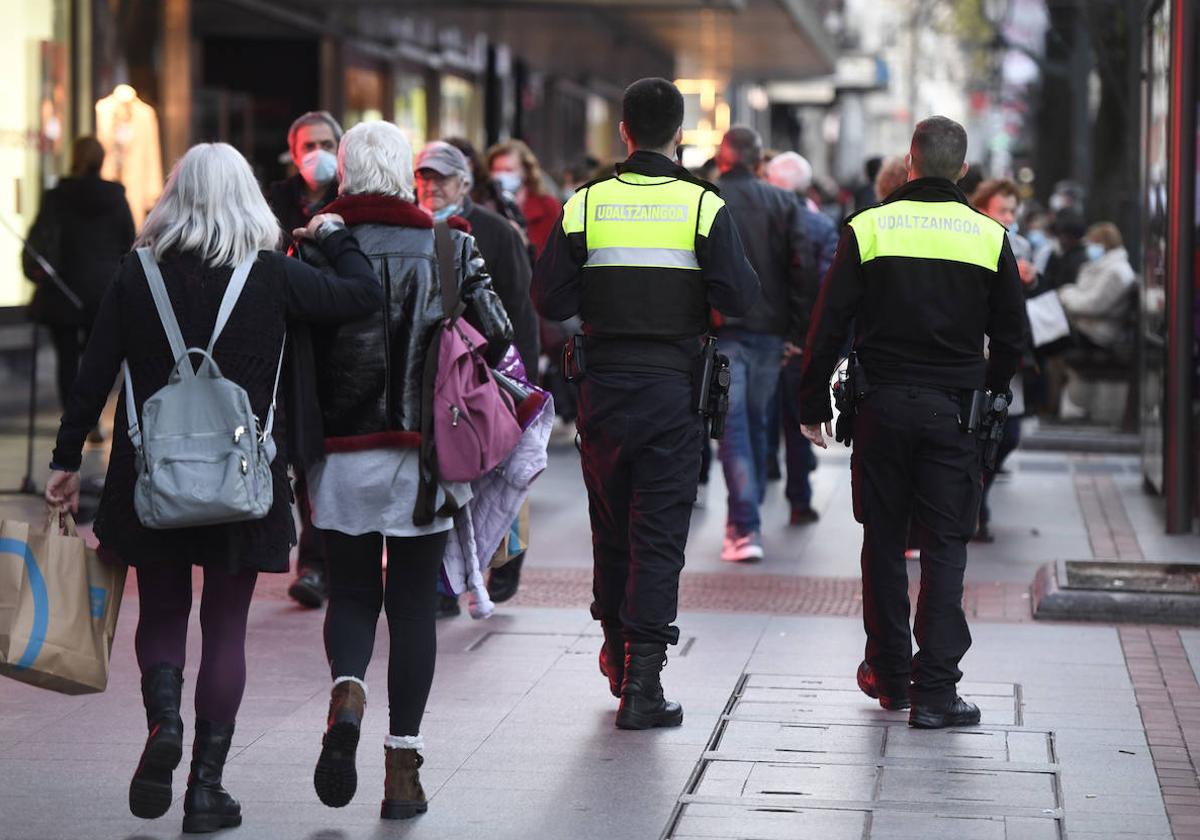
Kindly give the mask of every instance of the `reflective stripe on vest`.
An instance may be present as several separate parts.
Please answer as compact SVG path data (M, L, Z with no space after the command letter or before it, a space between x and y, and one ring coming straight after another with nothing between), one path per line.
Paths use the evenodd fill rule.
M1005 238L1005 228L962 203L951 201L937 202L907 201L901 200L867 209L850 220L859 248L860 263L865 264L877 258L895 257L945 260L969 264L996 271Z
M678 268L682 269L699 270L699 265L694 250L686 249L632 247L607 247L590 249L584 268L593 268L602 266Z

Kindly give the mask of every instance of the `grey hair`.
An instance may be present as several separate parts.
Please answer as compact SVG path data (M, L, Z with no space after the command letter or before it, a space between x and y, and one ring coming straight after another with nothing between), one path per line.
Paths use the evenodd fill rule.
M324 124L330 128L334 136L335 142L340 142L344 132L339 122L327 111L308 111L296 119L289 128L287 136L288 148L291 152L294 148L296 136L301 128L309 125Z
M340 186L339 193L344 195L370 193L396 196L410 202L415 198L412 148L402 131L392 123L380 121L369 121L357 124L346 133L338 149L337 174Z
M768 181L775 186L790 191L805 191L812 185L813 171L811 164L804 157L793 151L788 151L773 157L767 166Z
M150 247L157 261L172 249L195 254L210 266L234 266L261 250L273 250L280 240L280 226L265 199L245 158L232 146L222 143L203 143L192 146L175 165L167 180L162 194L146 219L134 247Z
M956 181L966 158L968 140L966 132L962 125L944 116L933 116L919 122L914 131L910 150L912 167L921 177L937 177Z

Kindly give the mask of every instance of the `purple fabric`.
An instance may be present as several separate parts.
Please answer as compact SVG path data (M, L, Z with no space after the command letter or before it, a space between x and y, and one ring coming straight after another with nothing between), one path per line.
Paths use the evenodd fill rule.
M219 723L235 723L246 681L245 640L248 612L257 578L257 572L245 571L231 575L220 566L205 566L200 611L202 637L201 660L195 692L195 709L197 718ZM187 628L192 605L192 568L189 564L165 562L158 564L144 564L136 570L140 612L135 638L135 648L139 667L143 672L155 664L169 663L183 669L185 664Z

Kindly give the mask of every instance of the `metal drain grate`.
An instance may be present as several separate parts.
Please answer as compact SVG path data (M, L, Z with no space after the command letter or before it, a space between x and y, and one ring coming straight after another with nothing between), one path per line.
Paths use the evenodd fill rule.
M860 696L851 679L748 673L739 680L662 837L666 840L796 840L807 837L828 840L921 836L979 840L1062 840L1061 786L1051 733L1020 728L1021 687L1011 684L962 684L962 693L981 705L984 720L980 727L929 732L908 729L905 714L884 711Z

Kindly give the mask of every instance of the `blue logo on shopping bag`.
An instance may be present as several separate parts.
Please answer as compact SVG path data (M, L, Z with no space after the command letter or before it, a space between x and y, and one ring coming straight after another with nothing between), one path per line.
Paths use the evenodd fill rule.
M89 590L91 615L93 619L103 619L105 614L107 599L107 590L102 587L90 586Z
M36 660L44 643L48 627L49 615L49 601L45 580L27 543L10 538L0 538L0 554L11 554L22 558L29 583L34 605L34 613L33 624L25 650L19 660L14 664L15 668L22 670L30 668Z

